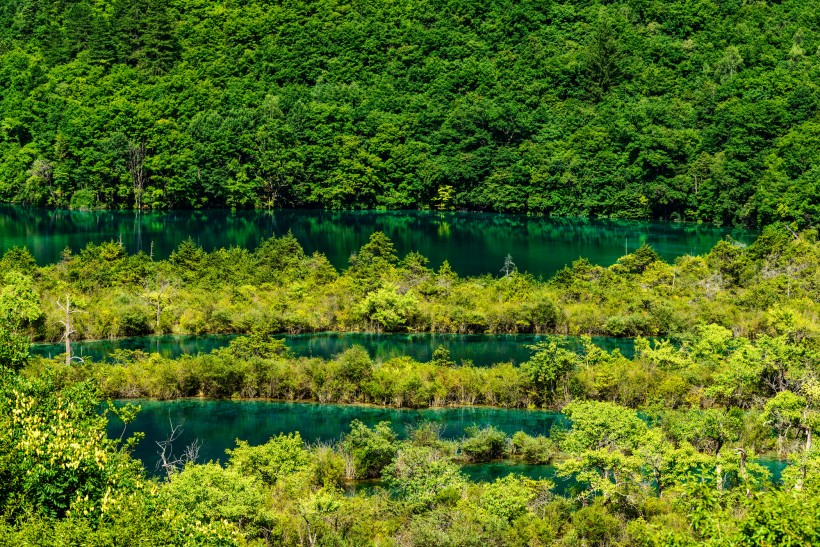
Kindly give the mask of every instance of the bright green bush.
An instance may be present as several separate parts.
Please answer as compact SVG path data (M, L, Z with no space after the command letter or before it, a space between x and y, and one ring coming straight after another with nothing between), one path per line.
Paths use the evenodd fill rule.
M492 426L480 428L476 426L471 426L465 429L466 437L462 442L460 446L461 453L470 461L475 462L484 462L489 461L503 457L508 452L507 436L501 431Z
M97 199L95 194L93 191L86 189L81 189L74 192L71 197L69 205L71 209L86 210L92 209L96 204Z
M381 476L383 469L392 461L397 449L395 432L391 428L389 422L381 422L371 429L356 419L351 423L350 432L345 435L342 441L342 446L346 453L352 460L355 479L375 478Z

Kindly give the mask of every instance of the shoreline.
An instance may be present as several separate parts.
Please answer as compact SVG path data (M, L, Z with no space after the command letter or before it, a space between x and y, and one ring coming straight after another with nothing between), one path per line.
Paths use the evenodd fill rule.
M275 213L279 211L296 211L333 213L392 214L421 213L439 215L478 215L533 219L537 218L554 219L564 219L574 221L604 221L622 224L654 223L711 228L722 228L739 229L758 232L766 226L732 225L676 218L626 218L609 215L580 216L531 211L525 212L509 212L467 208L448 210L438 210L427 208L408 209L352 208L337 209L305 206L301 207L245 207L241 208L231 207L216 207L194 208L177 207L156 209L146 208L139 209L131 208L113 208L103 207L79 208L33 205L16 202L0 202L0 207L17 207L35 210L75 213L130 213L159 215L183 212L218 212L235 214L253 212Z
M120 402L131 403L135 401L148 401L156 403L168 403L182 401L211 402L262 403L325 406L357 407L406 412L432 411L454 409L482 409L486 410L539 412L563 415L559 410L527 407L510 407L474 404L470 405L456 405L417 407L399 407L383 405L376 403L369 403L353 402L349 403L337 402L322 402L315 399L309 399L291 400L260 397L256 398L237 397L219 398L213 398L205 396L185 396L165 399L145 397L125 398L120 397L111 398L111 402Z
M285 331L268 333L271 337L284 336L320 336L325 335L329 337L336 335L341 336L355 334L390 337L397 336L427 336L431 337L440 336L465 337L469 336L482 337L517 337L521 336L544 337L575 338L579 339L585 337L630 341L640 338L651 339L674 339L674 336L662 335L632 336L615 336L597 333L565 334L554 332L525 332L509 333L465 332L419 331L408 332L359 330L321 330L311 331L289 332ZM132 340L154 339L166 337L174 338L235 337L253 334L252 332L244 331L240 332L218 332L197 334L193 333L173 333L151 334L105 338L88 338L76 340L72 340L72 344L77 343L116 342ZM62 345L65 341L32 341L31 346Z

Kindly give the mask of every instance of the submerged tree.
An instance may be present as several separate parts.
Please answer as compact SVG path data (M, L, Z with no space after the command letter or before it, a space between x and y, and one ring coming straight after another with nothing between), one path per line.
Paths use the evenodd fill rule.
M511 254L507 254L504 261L504 264L501 270L504 274L504 278L509 278L513 273L517 271L517 267L513 261Z

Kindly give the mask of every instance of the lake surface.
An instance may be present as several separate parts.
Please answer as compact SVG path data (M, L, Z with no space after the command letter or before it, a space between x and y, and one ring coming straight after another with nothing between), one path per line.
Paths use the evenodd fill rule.
M646 242L668 261L685 254L702 254L727 235L745 243L751 242L756 234L750 231L704 225L607 220L536 217L487 213L289 210L231 212L222 210L172 211L157 213L138 213L131 211L75 211L2 205L0 209L0 252L14 246L27 246L40 265L57 261L66 246L77 252L89 242L121 241L129 252L143 251L164 259L183 240L189 237L206 249L234 246L255 248L261 239L291 231L308 253L323 252L335 267L346 267L351 254L359 249L374 231L383 231L392 239L400 256L415 250L430 258L430 266L437 268L445 259L461 275L498 274L509 253L520 270L547 277L581 256L596 264L611 265L622 255Z
M388 420L400 438L406 437L408 429L423 421L439 422L444 426L442 437L449 439L463 437L465 428L474 424L481 426L492 425L508 434L523 430L532 435L548 435L553 425L568 423L562 414L543 411L511 410L483 407L409 410L353 405L332 405L259 401L229 401L185 399L172 401L139 400L130 402L140 404L142 409L135 421L129 425L129 432L142 431L145 435L133 454L143 462L149 471L154 469L158 460L156 442L167 438L171 423L182 426L182 433L173 448L178 452L197 439L201 440L200 461L226 461L225 449L234 448L236 439L245 440L253 445L264 444L270 437L283 433L299 432L307 443L339 441L353 420L359 420L369 426ZM112 418L109 428L109 436L119 437L123 425Z
M484 335L333 333L332 332L294 335L279 335L297 356L312 356L329 358L355 345L363 346L374 360L381 361L400 356L408 356L420 362L430 362L434 349L440 345L448 349L455 362L472 361L475 366L485 366L510 361L517 365L528 359L531 352L526 346L549 337L541 335ZM72 343L74 355L99 361L106 360L115 350L139 350L156 353L172 358L185 354L207 353L228 345L235 336L229 335L185 336L173 336L169 335L79 342ZM619 349L621 354L631 359L634 355L634 339L603 337L592 337L593 343L608 351ZM54 344L34 344L31 353L51 358L64 352L64 343ZM555 337L564 341L567 348L579 352L582 348L581 338L577 337Z

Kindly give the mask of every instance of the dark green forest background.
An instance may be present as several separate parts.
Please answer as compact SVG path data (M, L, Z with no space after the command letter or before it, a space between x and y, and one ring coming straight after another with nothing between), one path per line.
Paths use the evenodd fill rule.
M0 200L52 206L176 208L221 207L436 208L703 221L752 225L784 220L808 226L818 221L820 194L820 94L820 11L815 0L628 0L624 1L432 0L277 1L147 0L5 0L0 7Z

